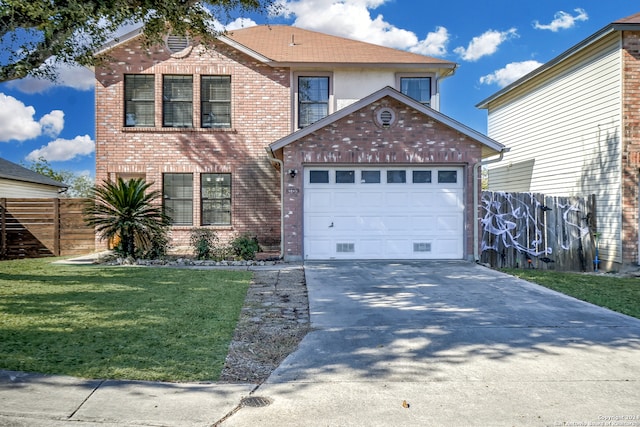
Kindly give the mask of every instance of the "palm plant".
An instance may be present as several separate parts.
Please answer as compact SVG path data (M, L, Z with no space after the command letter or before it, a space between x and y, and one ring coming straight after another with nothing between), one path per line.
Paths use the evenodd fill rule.
M168 216L164 214L160 205L154 203L162 194L158 191L145 192L153 183L147 183L142 178L127 180L118 177L117 182L104 181L102 185L96 186L92 189L93 196L84 210L84 219L87 224L94 227L102 239L110 239L119 238L121 250L124 256L135 256L137 250L148 250L153 244L155 238L166 236L170 220Z

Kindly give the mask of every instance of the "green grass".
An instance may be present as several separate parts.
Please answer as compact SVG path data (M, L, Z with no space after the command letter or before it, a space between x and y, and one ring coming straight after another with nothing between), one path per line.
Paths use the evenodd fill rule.
M52 264L50 259L0 261L0 369L71 375L76 377L173 381L216 381L221 372L251 278L251 272L236 271L104 266L73 266Z
M560 272L537 270L526 270L504 269L504 272L574 297L581 300L638 318L640 318L640 278L630 277L617 277L604 274L588 274Z

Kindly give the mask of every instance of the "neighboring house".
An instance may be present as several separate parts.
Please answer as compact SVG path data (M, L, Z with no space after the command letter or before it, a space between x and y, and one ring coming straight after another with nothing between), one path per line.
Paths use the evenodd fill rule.
M502 153L504 146L438 112L440 103L440 81L454 73L456 65L452 62L287 26L257 26L233 31L206 47L183 38L168 37L165 45L147 50L140 35L133 33L105 49L112 61L96 70L96 181L143 177L162 193L164 206L171 216L173 245L186 246L193 227L213 228L224 240L244 231L253 234L263 246L279 247L285 259L471 259L476 252L474 229L481 159Z
M60 193L67 189L67 185L54 180L48 177L1 158L0 159L0 198L55 198L60 197Z
M640 13L612 23L532 72L479 103L478 107L488 109L488 135L511 148L502 163L489 166L489 189L513 192L538 192L550 195L596 195L597 231L600 237L599 248L603 267L610 268L638 264L640 207L638 203L640 160Z

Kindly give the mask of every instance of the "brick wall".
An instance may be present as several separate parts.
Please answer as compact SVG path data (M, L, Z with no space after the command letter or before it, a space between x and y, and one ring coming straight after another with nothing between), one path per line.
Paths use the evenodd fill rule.
M162 190L162 173L193 173L194 226L200 225L200 173L232 173L232 227L215 227L222 239L227 239L237 233L246 231L257 235L262 245L278 245L280 240L280 182L278 173L266 158L265 146L291 132L290 97L290 74L288 69L269 67L218 41L207 50L199 46L172 56L162 45L148 52L137 38L110 51L110 62L96 69L96 183L122 175L142 175L154 184L153 189ZM232 93L232 129L200 129L199 87L200 75L231 75ZM124 89L123 80L125 74L156 74L155 128L124 128ZM194 129L162 128L162 74L193 75L194 100L193 105ZM191 227L173 227L172 231L173 245L187 246Z
M283 148L284 170L295 169L302 171L305 164L340 164L367 165L404 164L455 165L465 167L465 202L467 207L465 221L465 256L473 255L473 222L477 216L473 211L473 165L479 161L481 156L481 144L390 97L385 97ZM284 199L285 256L293 258L302 256L303 250L303 191L287 191L287 189L303 189L304 174L300 173L293 179L287 178ZM384 106L392 108L396 113L396 123L387 129L377 126L375 119L376 111Z
M622 105L623 127L622 143L623 175L622 238L623 245L622 252L623 264L638 264L638 227L639 219L638 190L639 184L638 179L640 172L640 31L628 32L624 31L623 36L623 48L622 52L623 64L623 82Z

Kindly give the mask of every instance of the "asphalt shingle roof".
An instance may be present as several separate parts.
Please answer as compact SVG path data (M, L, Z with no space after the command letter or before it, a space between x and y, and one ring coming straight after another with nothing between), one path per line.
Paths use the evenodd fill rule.
M20 181L45 185L54 186L62 188L67 188L67 185L54 180L48 177L38 173L2 158L0 158L0 178L2 178Z
M450 61L368 43L335 36L290 26L278 25L260 25L232 31L228 33L226 37L272 61L288 64L299 63L363 64L384 64L429 65L445 68L455 68L456 64Z
M640 12L635 14L634 14L624 18L618 20L613 22L615 24L640 24Z

